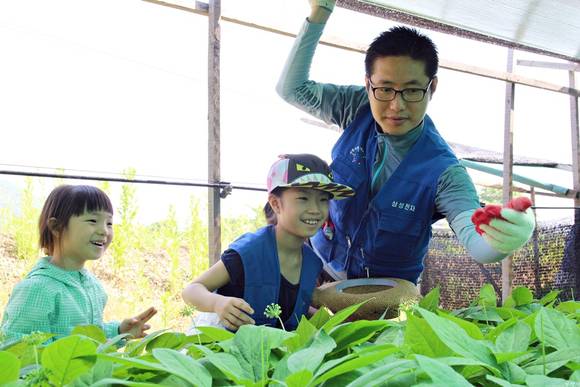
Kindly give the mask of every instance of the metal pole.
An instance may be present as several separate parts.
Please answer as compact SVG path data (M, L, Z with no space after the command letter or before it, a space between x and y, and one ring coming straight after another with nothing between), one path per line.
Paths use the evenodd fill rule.
M580 159L579 128L578 105L578 97L570 96L570 108L572 149L573 169L573 184L575 189L580 187ZM576 291L580 290L580 209L576 208L575 210L574 223L574 254L576 270ZM575 85L575 75L574 71L569 71L569 85ZM580 199L576 198L574 202L575 207L580 207Z
M504 145L503 190L503 200L506 204L512 197L513 157L513 136L514 114L515 84L512 82L506 82L505 107L504 134ZM512 259L510 255L502 261L502 300L504 303L511 293L513 274ZM509 48L507 62L507 72L510 73L513 71L513 49Z
M219 183L221 178L220 167L220 87L220 30L221 0L210 0L208 12L208 179L210 183ZM221 221L220 192L219 188L208 188L208 241L209 245L208 252L210 266L219 260L221 249Z
M536 222L536 226L534 230L532 238L533 246L534 270L534 285L535 289L534 294L535 297L541 297L541 286L540 271L539 238L539 231L537 227L537 221ZM535 187L530 186L530 198L533 204L537 203L536 202L536 194ZM535 205L531 210L534 212L534 216L537 218L537 213Z

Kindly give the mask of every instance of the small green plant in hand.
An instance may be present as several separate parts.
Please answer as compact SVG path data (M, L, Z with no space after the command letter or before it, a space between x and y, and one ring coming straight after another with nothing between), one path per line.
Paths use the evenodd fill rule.
M270 303L266 308L264 312L264 315L269 318L277 318L281 325L282 329L286 330L282 321L280 317L282 311L281 306L275 303Z
M183 317L192 317L196 311L196 309L195 307L190 305L186 305L180 312L180 315Z

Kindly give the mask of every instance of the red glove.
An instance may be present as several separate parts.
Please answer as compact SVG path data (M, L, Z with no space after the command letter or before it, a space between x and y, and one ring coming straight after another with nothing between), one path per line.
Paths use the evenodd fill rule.
M480 208L475 211L471 218L477 232L481 235L483 234L483 230L481 230L480 225L483 224L489 225L490 221L495 218L504 219L501 215L502 206L491 204L487 204L484 208ZM533 205L530 199L526 197L518 197L511 200L507 203L506 207L521 212L525 211Z

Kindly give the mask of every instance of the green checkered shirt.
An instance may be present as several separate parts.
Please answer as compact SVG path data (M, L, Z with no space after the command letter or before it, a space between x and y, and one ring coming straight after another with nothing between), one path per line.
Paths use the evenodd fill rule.
M4 312L1 330L8 340L17 339L32 332L38 331L57 334L56 339L68 335L75 326L80 325L94 324L103 328L108 338L118 335L119 322L103 323L103 313L107 300L107 296L99 280L85 269L78 271L67 271L49 263L50 257L45 257L40 259L36 265L28 275L14 287L7 306Z

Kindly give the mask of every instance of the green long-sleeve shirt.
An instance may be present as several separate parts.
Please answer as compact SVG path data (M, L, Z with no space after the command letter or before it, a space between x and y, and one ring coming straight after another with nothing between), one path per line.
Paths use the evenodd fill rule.
M113 337L118 335L119 322L103 323L103 312L108 298L98 279L85 269L72 271L65 270L54 265L49 262L51 257L45 257L40 259L36 265L26 277L14 287L4 313L1 329L7 340L12 340L37 331L57 334L55 339L68 335L75 326L93 324L103 328L107 337Z
M327 83L318 83L309 79L309 73L315 50L325 25L313 23L306 20L296 39L277 86L277 92L283 99L300 109L330 124L335 124L344 130L354 119L359 109L369 103L365 86L353 85L344 86ZM496 251L477 233L470 219L475 209L479 208L479 199L473 183L464 167L460 165L454 165L445 170L439 178L435 201L435 207L438 212L445 216L461 243L478 262L495 262L506 256ZM402 136L392 136L377 129L379 147L372 175L377 177L372 185L374 193L387 181L419 137L423 124Z

